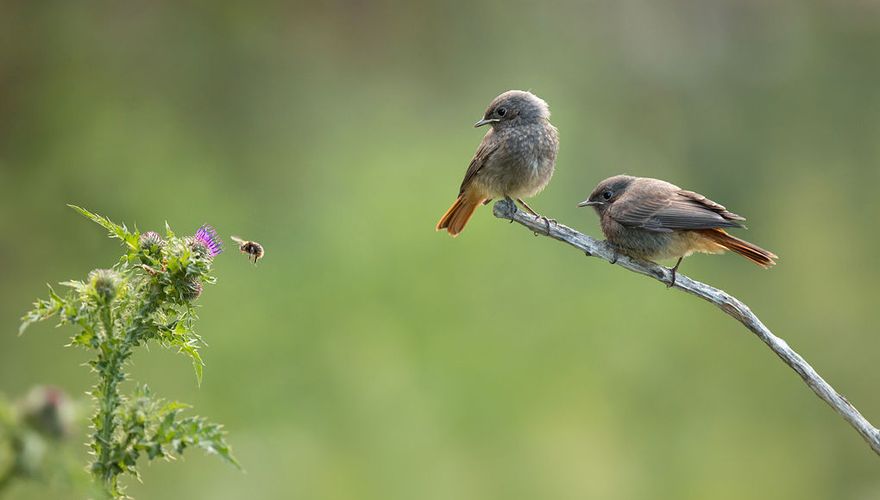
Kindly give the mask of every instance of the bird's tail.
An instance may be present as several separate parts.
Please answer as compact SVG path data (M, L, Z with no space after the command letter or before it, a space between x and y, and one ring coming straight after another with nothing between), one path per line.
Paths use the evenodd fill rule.
M477 207L484 202L486 198L473 194L466 190L455 201L452 205L442 217L435 228L438 231L446 229L448 233L454 237L458 235L463 229L473 214Z
M764 268L768 268L776 264L775 260L778 256L766 250L744 240L732 236L722 229L712 229L703 232L704 235L723 247L744 257Z

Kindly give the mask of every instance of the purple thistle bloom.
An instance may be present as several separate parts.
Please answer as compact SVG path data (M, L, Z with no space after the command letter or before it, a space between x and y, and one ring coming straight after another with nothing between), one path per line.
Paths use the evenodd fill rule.
M202 225L198 230L194 238L194 242L202 245L207 249L208 255L212 258L219 254L223 251L221 242L217 235L217 234L213 227L209 225Z

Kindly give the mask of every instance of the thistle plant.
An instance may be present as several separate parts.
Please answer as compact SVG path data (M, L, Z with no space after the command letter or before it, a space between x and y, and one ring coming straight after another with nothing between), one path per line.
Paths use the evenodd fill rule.
M166 402L152 394L147 385L137 384L126 397L120 387L128 378L126 368L134 350L151 342L183 354L191 359L197 381L201 385L203 362L198 351L204 343L194 329L196 317L194 302L202 295L204 284L215 283L211 271L213 260L223 249L211 226L203 226L191 237L177 237L167 224L164 237L155 232L139 233L79 207L70 206L109 231L109 237L123 241L125 253L112 268L93 270L86 280L61 282L68 290L61 295L49 286L49 298L38 300L22 320L20 333L33 323L57 316L61 324L73 326L76 330L69 345L90 350L95 355L89 363L98 380L90 392L96 408L91 421L90 450L93 457L89 470L99 489L109 498L126 498L118 480L123 473L138 477L137 466L140 457L170 459L181 455L186 448L196 447L217 455L238 467L225 440L225 433L221 426L196 416L181 416L187 406L176 402Z

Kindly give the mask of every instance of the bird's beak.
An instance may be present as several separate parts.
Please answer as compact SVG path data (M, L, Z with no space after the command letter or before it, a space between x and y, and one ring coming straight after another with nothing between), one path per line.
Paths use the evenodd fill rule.
M585 200L577 204L577 207L596 206L603 205L604 203L600 201Z
M494 118L490 119L484 118L474 124L474 127L477 128L488 124L493 123L500 121L500 119Z

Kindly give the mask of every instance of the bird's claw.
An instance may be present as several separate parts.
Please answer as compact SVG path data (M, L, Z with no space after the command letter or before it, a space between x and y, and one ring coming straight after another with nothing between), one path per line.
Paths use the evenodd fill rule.
M677 270L680 265L682 261L683 257L680 257L677 262L676 265L668 269L670 270L672 275L669 284L667 284L667 288L671 288L675 285L676 281L677 274Z
M542 215L538 215L537 218L544 221L546 225L546 227L545 232L548 237L550 235L550 231L551 225L555 226L559 223L554 219L552 219Z
M675 285L677 272L675 268L670 268L671 274L671 278L670 282L666 285L667 288L671 288Z

